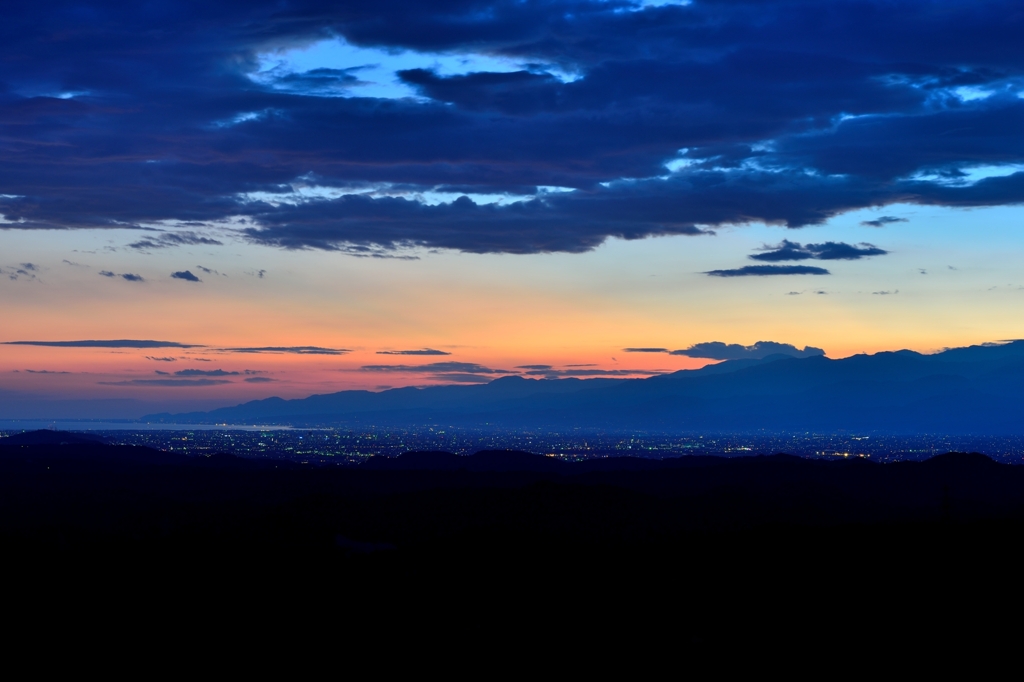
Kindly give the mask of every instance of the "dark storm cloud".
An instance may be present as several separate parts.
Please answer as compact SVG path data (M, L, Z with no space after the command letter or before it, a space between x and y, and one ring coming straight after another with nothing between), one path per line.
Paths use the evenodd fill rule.
M633 239L654 235L699 235L719 225L765 222L792 227L819 224L842 212L900 202L945 206L989 206L1024 202L1024 173L968 182L972 167L1024 164L1024 55L1019 46L1024 19L1015 0L949 0L941 5L911 0L741 0L643 8L639 2L558 0L548 2L364 0L333 4L316 0L157 4L92 1L54 5L10 4L0 25L0 56L8 66L0 99L0 128L5 163L0 167L0 209L6 229L139 228L175 221L189 230L158 230L130 245L137 250L222 243L202 226L212 221L243 220L247 238L266 245L381 256L392 248L413 245L478 252L587 251L610 237ZM302 72L268 71L263 85L247 77L261 67L258 57L332 37L392 52L487 53L520 65L509 73L440 74L431 55L398 76L421 97L381 101L358 97L362 63L326 66ZM502 206L478 205L469 199L430 206L410 197L440 187L462 192L528 195L529 201ZM343 197L271 203L265 197L290 192L301 184L336 188ZM538 186L573 188L571 193L539 193ZM686 164L671 174L662 164L675 158ZM399 187L407 198L380 196ZM373 198L344 187L379 191Z
M184 280L190 282L201 282L202 280L189 271L187 270L185 271L178 271L171 274L171 278Z
M20 341L0 342L6 345L22 345L56 347L99 348L200 348L205 346L193 344L185 344L176 342L148 340L76 340L74 341Z
M791 275L829 275L830 271L819 267L796 265L757 265L755 266L744 266L739 268L709 271L705 273L712 276L723 277L758 276Z
M451 353L443 351L427 348L429 349L411 350L399 350L377 351L377 354L386 355L424 356L444 356L451 355Z
M794 261L811 259L824 260L854 260L877 255L884 255L888 252L871 244L864 243L856 245L852 245L840 242L827 242L820 244L802 244L784 239L779 245L764 248L763 252L748 256L752 259L767 262Z
M338 349L310 346L276 347L244 347L228 348L218 349L224 352L241 353L267 353L276 354L280 353L306 355L343 355L352 351L345 349Z
M893 216L880 216L879 218L871 220L863 221L859 224L866 226L873 227L883 227L890 224L901 222L908 222L907 218L900 218Z
M747 347L739 344L728 344L721 342L708 342L695 344L686 349L671 351L671 355L679 355L697 358L720 360L745 359L758 359L775 354L782 354L800 358L822 356L826 353L821 349L808 346L801 350L790 344L767 341L759 341Z

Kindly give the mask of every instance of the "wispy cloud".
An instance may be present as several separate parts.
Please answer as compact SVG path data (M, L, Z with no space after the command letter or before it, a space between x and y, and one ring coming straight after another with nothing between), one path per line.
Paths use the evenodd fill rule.
M605 377L650 376L663 374L668 370L626 369L583 369L579 368L559 369L551 367L544 369L537 367L522 373L527 376L540 376L546 378L566 378Z
M855 260L873 256L886 255L888 252L871 244L865 243L854 245L841 242L826 242L818 244L808 244L804 245L784 239L780 244L763 248L761 253L754 254L747 257L755 260L767 262L796 261L812 259L819 260Z
M427 349L413 350L393 350L377 351L377 354L384 355L420 356L448 356L452 353L428 348Z
M901 218L893 216L880 216L879 218L871 220L862 221L860 224L866 226L879 228L890 224L909 221L905 218Z
M421 365L365 365L360 368L361 371L374 372L419 373L442 373L455 372L471 374L515 374L508 370L494 369L474 363L464 362L437 362Z
M228 376L233 376L240 375L242 372L234 371L227 371L220 369L207 370L193 369L186 369L174 372L174 376L184 377L203 376L213 376L217 377Z
M103 348L134 348L138 349L153 348L201 348L205 346L194 344L190 344L168 341L120 339L121 340L83 340L61 341L16 341L0 342L4 345L20 345L54 347Z
M230 380L202 378L200 379L135 379L119 381L102 381L97 383L104 385L121 386L148 386L171 387L197 387L219 385L231 383Z
M243 353L272 353L310 355L343 355L352 352L348 349L330 348L312 346L267 346L263 347L232 347L216 349L222 352Z
M102 277L113 278L119 277L130 282L143 282L145 281L143 277L139 275L131 273L117 274L111 271L103 270L98 273Z
M764 276L793 275L828 275L832 274L826 269L812 266L796 265L757 265L753 266L745 266L733 269L723 269L708 271L704 274L719 277Z
M222 246L222 242L212 238L203 236L193 231L185 232L165 232L155 236L146 238L128 245L132 249L143 250L159 249L177 246L199 245L216 246Z

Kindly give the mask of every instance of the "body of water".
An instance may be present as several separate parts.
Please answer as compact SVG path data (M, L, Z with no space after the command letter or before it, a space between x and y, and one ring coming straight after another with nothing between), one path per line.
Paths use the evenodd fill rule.
M243 431L281 431L292 430L291 426L269 425L227 425L187 424L103 421L23 420L0 420L0 431L28 431L46 429L66 431L203 431L220 430Z

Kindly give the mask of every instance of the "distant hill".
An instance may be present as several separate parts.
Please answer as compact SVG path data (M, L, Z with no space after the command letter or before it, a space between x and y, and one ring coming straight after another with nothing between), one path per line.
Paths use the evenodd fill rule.
M643 379L547 380L508 376L483 385L393 389L381 392L347 391L294 400L272 398L202 413L148 415L144 420L189 423L274 423L300 425L415 425L492 426L508 428L567 428L646 429L670 432L834 431L847 430L885 433L1024 434L1024 340L1010 343L951 349L930 356L906 350L832 360L822 356L801 359L778 355L758 360L740 360Z
M106 441L100 436L88 434L51 430L35 430L14 434L0 441L0 445L4 446L27 445L75 445L102 444Z
M191 459L185 456L144 447L108 444L103 438L94 435L52 430L35 430L0 438L0 463L9 464L13 462L42 461L78 462L88 465L99 463L111 463L135 465L162 465L187 463Z

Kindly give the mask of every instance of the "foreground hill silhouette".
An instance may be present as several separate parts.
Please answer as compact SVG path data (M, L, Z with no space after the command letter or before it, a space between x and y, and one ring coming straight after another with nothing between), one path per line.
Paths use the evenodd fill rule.
M980 454L949 453L921 462L879 464L864 460L814 461L781 454L743 458L689 457L667 460L612 458L572 464L522 452L492 451L464 457L438 451L370 459L361 468L315 467L222 455L192 458L143 448L76 442L69 436L0 438L0 543L8 559L8 578L38 599L80 603L83 614L146 594L146 611L216 603L240 619L287 611L287 624L329 614L373 631L430 631L440 614L457 614L473 623L507 624L507 614L558 604L568 636L590 622L647 624L619 634L675 648L692 643L798 637L802 643L840 635L854 613L902 604L922 633L967 632L949 624L950 606L1008 597L992 573L1012 564L1024 526L1024 468L1000 464ZM797 629L779 630L781 613Z
M558 428L581 427L713 432L861 430L905 434L924 433L996 435L1024 433L1024 340L1010 343L954 349L928 356L906 350L832 360L822 356L803 358L775 355L759 360L728 361L705 368L634 380L600 379L535 380L516 376L505 377L483 385L393 389L381 392L347 391L295 400L271 398L203 413L149 415L144 420L207 423L236 423L420 425L433 424L514 428Z

